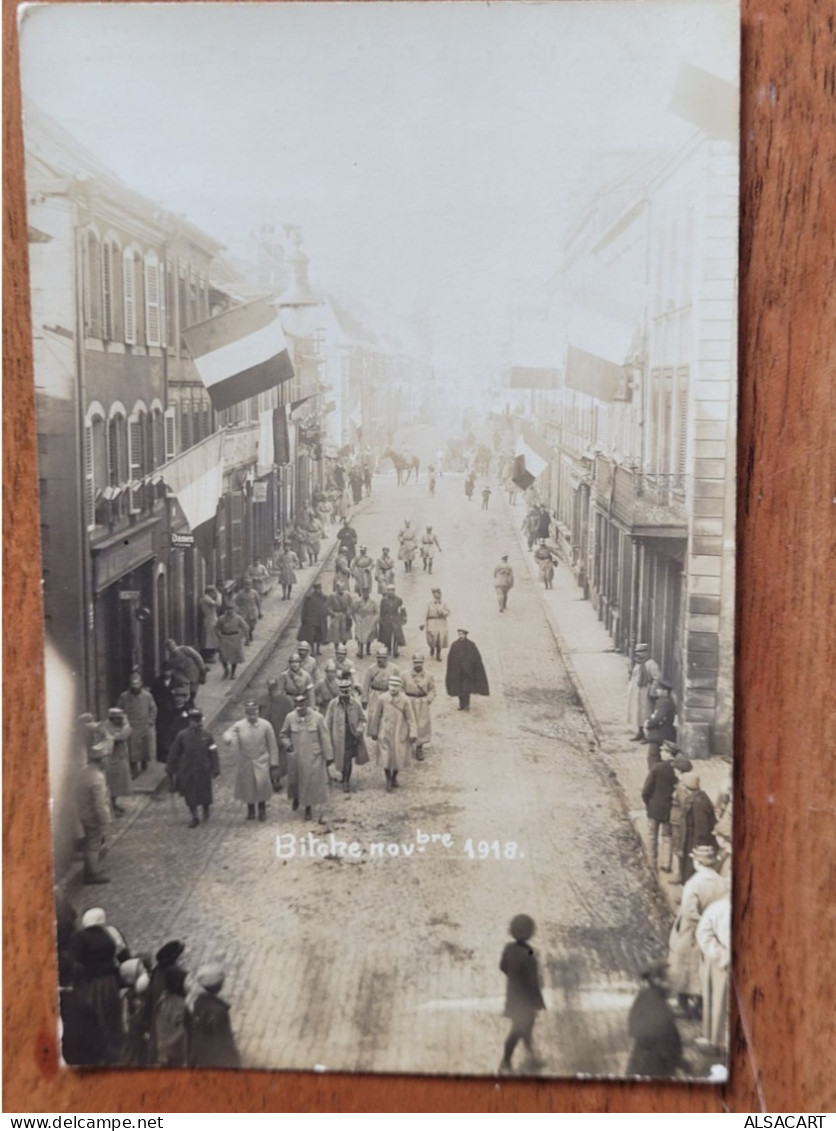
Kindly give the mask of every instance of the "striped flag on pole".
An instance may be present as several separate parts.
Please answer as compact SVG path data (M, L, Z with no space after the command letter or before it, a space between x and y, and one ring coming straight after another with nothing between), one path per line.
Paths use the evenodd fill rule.
M261 299L234 308L185 330L183 335L201 379L209 394L214 410L222 410L272 388L293 377L293 370L277 308L270 299Z
M190 448L160 469L159 473L176 497L195 539L195 543L208 560L214 547L215 537L215 524L218 502L222 494L223 470L224 432L217 432Z

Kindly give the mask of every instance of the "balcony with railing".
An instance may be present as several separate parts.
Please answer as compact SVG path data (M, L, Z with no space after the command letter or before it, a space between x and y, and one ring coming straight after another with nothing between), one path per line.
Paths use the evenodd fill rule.
M643 473L619 464L599 455L595 467L596 499L600 508L607 511L633 533L661 536L685 536L687 529L686 492L686 476L678 473Z

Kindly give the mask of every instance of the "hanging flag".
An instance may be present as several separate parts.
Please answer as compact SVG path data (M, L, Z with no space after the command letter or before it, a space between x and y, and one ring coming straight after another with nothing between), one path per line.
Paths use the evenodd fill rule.
M293 377L293 370L277 307L268 298L228 310L217 316L188 328L183 335L201 379L209 394L214 410L219 411L270 389Z
M517 440L516 453L518 457L523 456L525 470L536 478L545 470L548 465L547 461L535 451L525 439L521 437Z
M527 490L535 481L534 476L526 470L525 459L524 455L518 455L513 460L513 465L511 474L511 478L514 483L523 490Z
M215 540L215 524L218 502L222 493L224 432L217 432L192 447L159 469L159 473L175 495L192 532L197 546L208 560L214 548Z

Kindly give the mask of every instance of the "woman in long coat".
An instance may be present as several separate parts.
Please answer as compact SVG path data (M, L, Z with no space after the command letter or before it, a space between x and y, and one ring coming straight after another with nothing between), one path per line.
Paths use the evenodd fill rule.
M229 607L219 619L216 628L219 644L219 649L224 673L222 679L234 678L237 665L245 661L245 644L249 637L249 628L247 624L233 607Z
M396 595L394 585L390 584L385 595L380 599L379 616L378 639L391 653L393 657L397 657L399 647L404 646L405 640L403 631L404 615L404 604L402 598Z
M379 697L369 718L369 734L376 742L376 761L384 766L388 791L398 786L397 775L409 762L417 737L417 727L411 700L403 693L401 675L390 675L388 692Z
M310 819L314 805L323 810L328 800L328 764L334 761L333 747L323 716L309 707L307 697L297 696L295 710L289 713L282 727L280 741L290 755L291 769L291 783L289 789L295 807L304 807L306 819Z
M370 595L364 599L361 595L355 600L352 611L354 620L354 628L358 649L358 657L363 657L365 648L366 653L370 652L371 643L377 636L378 605Z

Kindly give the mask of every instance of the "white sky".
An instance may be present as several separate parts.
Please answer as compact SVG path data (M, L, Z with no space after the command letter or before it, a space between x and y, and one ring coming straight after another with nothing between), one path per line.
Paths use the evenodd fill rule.
M508 308L537 295L559 262L562 231L595 190L593 157L597 152L679 144L693 129L666 110L681 60L737 81L738 17L735 5L634 0L534 3L425 3L139 4L43 4L30 7L22 28L23 91L131 186L178 212L234 249L261 222L301 224L314 286L359 298L380 317L379 330L400 318L427 332L442 370L473 370L492 363Z

